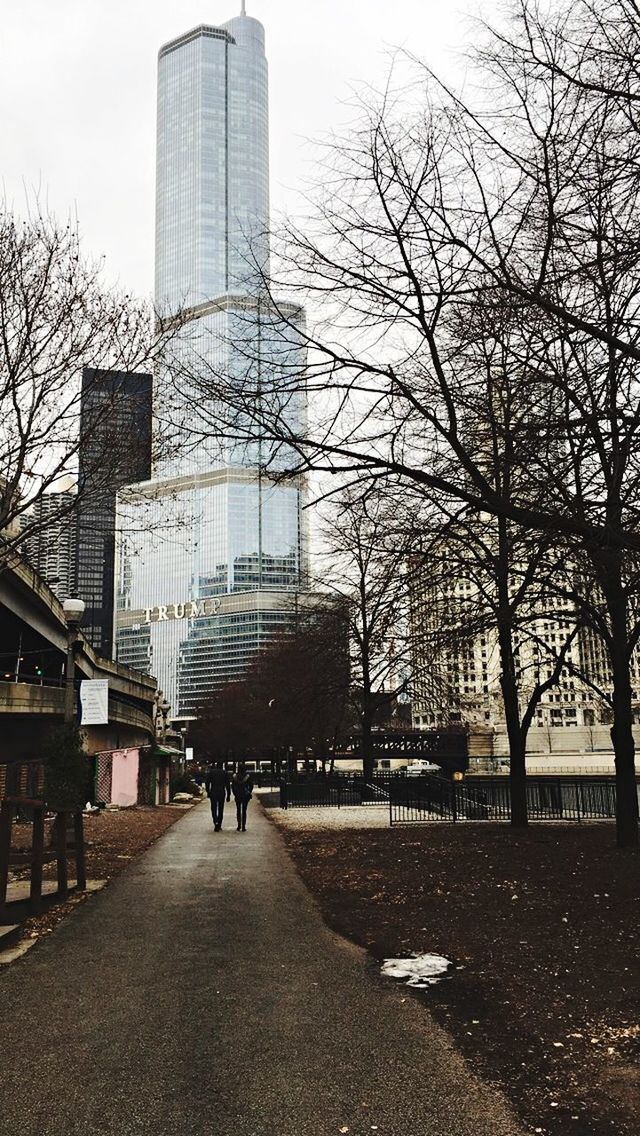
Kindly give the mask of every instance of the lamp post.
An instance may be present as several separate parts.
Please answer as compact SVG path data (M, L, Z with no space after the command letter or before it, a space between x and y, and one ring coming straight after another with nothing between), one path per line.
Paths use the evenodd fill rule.
M160 742L164 742L167 735L167 719L172 706L171 702L167 702L162 691L156 691L156 735L160 738Z
M168 720L169 712L171 708L171 704L164 700L160 707L163 721L162 732L163 741L166 741L166 737L168 728Z
M270 746L272 756L271 761L271 769L272 779L277 774L280 779L282 775L280 756L275 745ZM276 697L269 699L267 706L267 708L270 712L276 704ZM278 756L274 758L274 752L278 753ZM269 721L269 726L271 726L271 721ZM271 714L268 718L271 719Z
M65 724L71 724L75 718L74 682L75 676L75 650L77 642L78 630L86 607L82 600L75 598L68 598L63 601L63 610L67 626L67 646L65 682L64 719Z

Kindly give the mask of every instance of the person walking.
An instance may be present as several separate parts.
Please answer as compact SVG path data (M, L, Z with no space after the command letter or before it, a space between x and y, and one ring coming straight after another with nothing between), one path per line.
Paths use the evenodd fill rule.
M207 772L205 783L206 791L211 803L211 808L214 831L221 831L223 820L225 799L229 802L231 793L231 785L228 771L224 767L222 761L217 761L214 765L210 766Z
M248 804L252 796L253 788L253 782L244 762L239 762L237 769L231 781L231 786L236 804L237 822L237 831L246 831L246 820Z

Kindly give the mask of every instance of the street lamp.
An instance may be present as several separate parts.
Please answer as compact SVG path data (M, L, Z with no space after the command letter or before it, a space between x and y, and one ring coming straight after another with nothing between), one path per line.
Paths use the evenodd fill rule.
M161 715L161 739L165 742L168 725L168 715L172 705L165 699L158 702L158 708ZM159 690L159 696L162 697L162 692Z
M278 747L272 745L270 746L271 754L271 771L272 777L275 776L277 766L277 772L279 778L282 774L281 765L281 761ZM270 712L276 704L277 700L275 697L269 700L267 704L267 708ZM277 758L274 758L274 750L277 754ZM271 726L271 722L269 722L269 726Z
M169 712L171 708L171 704L164 700L160 707L163 716L164 728L165 735L168 727L168 718Z
M75 665L75 653L79 628L85 609L85 603L79 598L68 598L63 601L63 610L67 627L67 648L65 681L64 724L71 724L75 718L74 691Z

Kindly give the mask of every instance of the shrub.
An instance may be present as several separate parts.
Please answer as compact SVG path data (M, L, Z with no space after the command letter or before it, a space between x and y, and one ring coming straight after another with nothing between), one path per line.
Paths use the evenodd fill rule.
M188 793L194 795L198 795L200 791L198 786L189 773L183 773L172 778L171 787L172 796L179 792Z
M82 807L91 794L90 777L90 762L83 748L83 734L76 723L55 726L44 741L43 754L45 775L44 788L44 799L50 807L56 809L74 809Z

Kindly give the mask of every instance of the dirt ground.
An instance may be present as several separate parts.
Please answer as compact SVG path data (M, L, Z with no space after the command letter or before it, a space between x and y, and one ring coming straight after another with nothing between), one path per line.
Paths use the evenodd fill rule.
M505 825L447 825L362 830L288 827L284 817L280 822L298 870L319 901L330 926L367 948L378 960L420 953L440 953L458 965L449 978L414 996L424 998L486 1080L499 1083L533 1132L558 1136L637 1136L640 1131L640 853L616 850L612 825L538 825L518 834Z
M153 843L174 823L184 815L185 806L168 805L152 807L140 806L117 810L103 810L84 818L84 827L86 847L86 873L89 880L109 880L125 868L130 861ZM85 901L86 895L72 895L67 902L47 907L42 914L27 919L23 926L23 937L35 938L48 933L80 903ZM31 826L27 824L14 825L12 845L15 850L30 848ZM10 873L13 879L28 878L28 869L17 862ZM56 879L56 861L46 863L43 874L45 879ZM74 865L72 852L69 856L69 877L74 879Z

